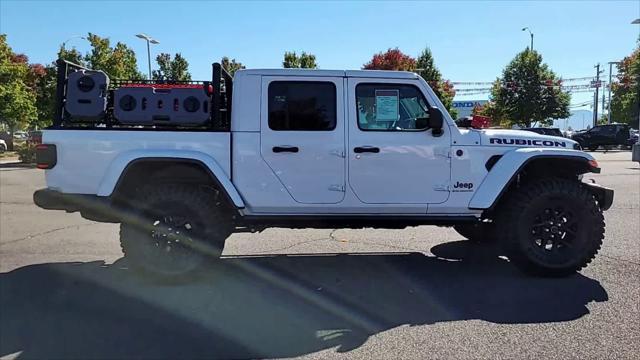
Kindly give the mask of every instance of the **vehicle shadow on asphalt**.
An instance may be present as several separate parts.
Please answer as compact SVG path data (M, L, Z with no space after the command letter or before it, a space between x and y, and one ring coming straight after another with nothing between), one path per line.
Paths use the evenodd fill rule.
M164 285L151 282L133 274L122 259L109 266L100 261L84 263L54 263L26 266L0 275L0 356L21 352L19 358L243 358L297 356L335 347L337 352L347 352L364 344L370 336L403 325L411 326L474 319L503 324L555 322L574 320L588 313L587 303L608 301L607 292L599 282L579 274L563 279L532 278L519 273L492 248L467 241L457 241L436 246L431 250L435 257L416 253L249 257L224 259L191 283Z

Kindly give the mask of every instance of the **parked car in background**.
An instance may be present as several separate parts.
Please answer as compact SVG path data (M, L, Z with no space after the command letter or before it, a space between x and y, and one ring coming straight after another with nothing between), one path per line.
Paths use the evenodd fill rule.
M35 130L37 131L30 131L26 140L28 144L29 143L35 145L41 144L42 142L42 133L43 132Z
M0 132L0 139L5 145L5 150L12 151L13 149L13 137L8 132L2 131L4 132Z
M575 134L572 137L573 140L579 143L581 147L593 151L597 150L599 146L629 146L628 142L630 137L630 129L628 124L606 124L596 126L586 131Z
M635 144L636 144L640 143L640 134L639 130L631 129L630 132L630 136L627 142L628 143L627 145L631 147L632 146Z
M534 132L540 134L554 136L561 137L565 137L559 128L551 128L537 127L535 128L526 128L522 129L522 130Z
M21 140L26 140L28 136L28 133L24 131L15 131L13 135L14 139Z

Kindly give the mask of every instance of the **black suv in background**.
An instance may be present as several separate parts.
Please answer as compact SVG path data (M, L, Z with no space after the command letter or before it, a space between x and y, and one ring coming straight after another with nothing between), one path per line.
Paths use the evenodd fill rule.
M564 137L564 136L560 130L561 129L555 128L548 128L539 127L535 128L525 128L521 130L524 130L534 132L540 134L554 136L560 137Z
M580 144L581 147L594 151L600 146L615 146L617 145L628 146L628 140L630 137L630 129L628 124L609 124L605 125L598 125L586 131L574 134L571 138Z

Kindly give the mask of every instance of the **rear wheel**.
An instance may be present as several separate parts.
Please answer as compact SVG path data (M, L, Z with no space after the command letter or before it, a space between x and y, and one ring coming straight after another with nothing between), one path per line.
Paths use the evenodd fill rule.
M473 223L467 223L456 225L453 227L459 234L468 239L473 241L482 242L487 242L492 241L495 237L495 224L490 222L475 222Z
M526 272L544 276L566 276L583 268L593 259L600 248L604 237L604 220L602 212L592 194L579 181L559 178L544 178L522 186L508 199L499 213L498 222L500 240L504 246L510 261Z
M121 224L120 235L122 251L132 266L148 274L169 278L176 278L184 276L200 268L208 260L217 259L222 252L224 241L232 231L231 222L222 205L217 200L216 192L193 185L171 184L161 184L143 187L135 199L136 211Z

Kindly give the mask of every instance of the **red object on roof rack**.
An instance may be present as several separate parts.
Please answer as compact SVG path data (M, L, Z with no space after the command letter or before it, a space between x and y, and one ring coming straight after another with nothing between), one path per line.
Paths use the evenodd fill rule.
M125 87L146 88L150 87L157 88L182 88L199 89L203 88L203 84L178 84L146 83L124 83L119 86L121 87Z

